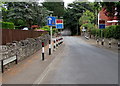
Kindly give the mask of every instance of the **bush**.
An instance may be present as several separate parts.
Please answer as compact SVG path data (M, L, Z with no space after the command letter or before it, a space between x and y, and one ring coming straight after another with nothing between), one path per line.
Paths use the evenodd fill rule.
M82 27L86 27L89 32L90 30L95 28L94 24L88 23L84 24L83 23Z
M48 26L44 26L41 28L38 29L44 30L50 32L50 27ZM58 30L56 28L52 28L53 35L56 31Z
M2 25L2 29L14 29L14 24L10 22L0 22Z
M120 39L120 25L112 25L114 26L110 26L105 29L91 29L90 33L95 36L100 37L101 37L101 30L102 32L102 37L109 38L111 38Z

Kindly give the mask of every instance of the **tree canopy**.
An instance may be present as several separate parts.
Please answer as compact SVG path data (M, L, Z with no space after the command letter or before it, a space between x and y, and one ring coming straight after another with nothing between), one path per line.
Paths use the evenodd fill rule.
M120 21L120 2L101 2L102 7L106 8L106 15L110 17L115 17L116 16ZM102 0L104 1L106 0Z
M74 2L68 5L68 8L65 9L64 20L65 28L67 28L71 30L72 31L72 35L78 34L77 33L78 32L80 32L79 29L79 18L84 14L82 13L86 12L86 10L93 12L94 12L94 8L93 10L94 5L89 3L90 2ZM81 33L78 33L79 34Z
M45 25L46 21L46 17L49 15L49 11L44 7L39 5L39 3L37 2L8 2L4 3L4 5L2 9L3 21L12 22L17 26L28 26L30 29L31 25L35 24L40 25L40 26Z
M53 11L53 16L58 16L59 17L64 15L64 2L61 0L58 2L43 2L42 5L47 8L47 10Z

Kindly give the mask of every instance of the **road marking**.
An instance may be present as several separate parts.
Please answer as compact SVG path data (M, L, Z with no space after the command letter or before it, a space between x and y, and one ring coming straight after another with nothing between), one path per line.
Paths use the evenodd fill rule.
M48 66L44 71L39 77L33 84L32 86L36 86L36 84L40 84L45 77L49 71L52 65L56 59L56 57Z
M58 54L57 55L53 60L47 67L44 71L39 77L33 84L32 86L36 86L40 84L41 84L42 81L46 76L50 70L50 69L57 58L56 57L62 54L60 53Z

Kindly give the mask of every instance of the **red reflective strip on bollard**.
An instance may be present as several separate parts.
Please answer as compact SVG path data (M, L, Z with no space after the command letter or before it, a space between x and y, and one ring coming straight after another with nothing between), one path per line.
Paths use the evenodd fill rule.
M42 42L42 47L44 47L44 42Z

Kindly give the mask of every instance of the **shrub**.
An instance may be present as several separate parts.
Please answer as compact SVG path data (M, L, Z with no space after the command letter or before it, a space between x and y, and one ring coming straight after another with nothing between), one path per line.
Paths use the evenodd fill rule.
M120 25L112 25L114 26L110 26L105 29L91 29L90 33L95 36L100 37L101 37L101 30L102 32L102 37L109 38L111 38L120 39Z
M14 24L10 22L0 22L2 25L2 29L14 29Z
M44 30L50 32L50 27L48 26L44 26L41 28L38 29ZM53 35L56 31L58 30L56 28L52 28Z
M94 24L88 23L84 24L83 23L82 27L86 27L89 32L90 30L95 28Z

